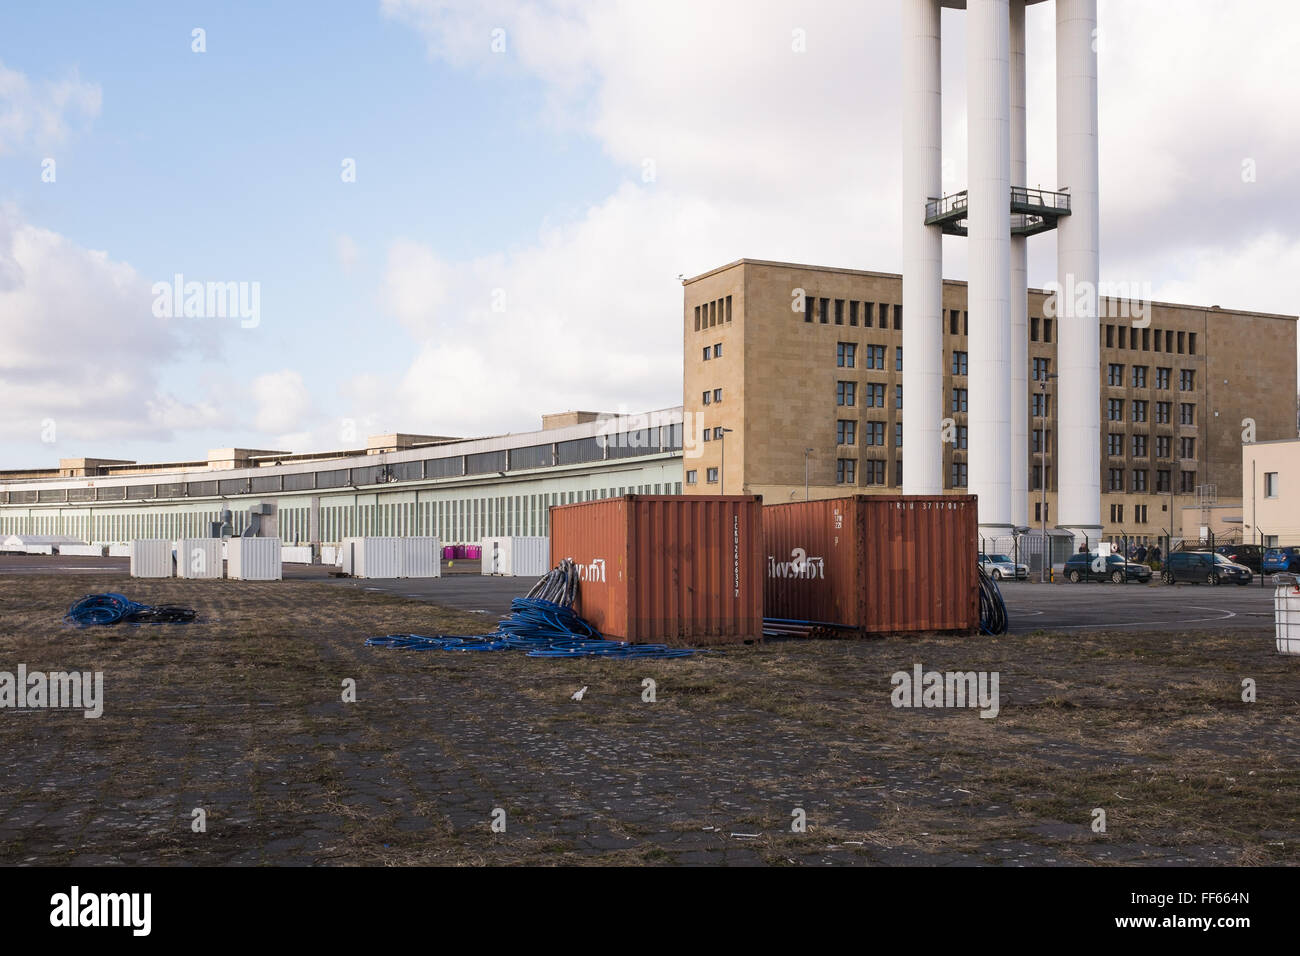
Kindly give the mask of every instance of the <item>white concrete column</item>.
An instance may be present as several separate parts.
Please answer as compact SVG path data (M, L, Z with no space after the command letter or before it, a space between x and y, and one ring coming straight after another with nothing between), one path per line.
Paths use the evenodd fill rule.
M1006 534L1011 527L1011 475L1013 450L1011 436L1012 373L1011 360L1010 126L1009 0L969 0L967 8L969 219L969 428L968 475L970 492L977 495L981 534Z
M942 227L924 225L926 201L942 195L941 148L941 73L940 0L903 0L902 64L903 68L903 157L902 188L904 401L903 426L903 494L940 494L943 489L943 449L941 441L943 410L943 374Z
M1011 273L1010 278L1011 305L1010 320L1011 352L1011 520L1015 526L1029 526L1029 425L1028 402L1027 237L1012 236L1010 250ZM1027 186L1026 82L1025 43L1025 0L1010 0L1010 178L1012 186Z
M1056 0L1058 185L1069 190L1072 215L1061 218L1058 228L1058 279L1064 292L1057 296L1058 428L1055 459L1058 494L1057 525L1095 543L1100 537L1100 360L1098 308L1099 250L1097 63L1094 41L1097 21L1095 0Z

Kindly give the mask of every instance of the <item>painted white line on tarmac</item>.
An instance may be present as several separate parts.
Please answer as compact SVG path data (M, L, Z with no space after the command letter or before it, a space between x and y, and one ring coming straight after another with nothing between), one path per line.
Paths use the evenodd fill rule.
M1220 616L1190 619L1153 620L1134 622L1107 623L1072 625L1053 625L1054 629L1091 629L1136 626L1134 627L1168 624L1185 624L1209 622L1226 620L1237 616L1236 612L1213 608L1198 606L1186 606L1190 609L1195 609L1221 612Z

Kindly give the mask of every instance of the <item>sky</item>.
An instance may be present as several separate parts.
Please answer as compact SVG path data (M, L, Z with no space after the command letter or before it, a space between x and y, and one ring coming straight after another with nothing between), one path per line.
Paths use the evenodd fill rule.
M359 447L368 435L395 432L469 436L538 429L542 413L572 409L641 411L682 402L681 277L746 257L895 272L900 269L899 4L894 0L579 2L575 0L356 0L318 5L284 2L50 2L0 6L0 469L50 467L60 458L89 456L149 461L205 460L207 449L233 446L300 451ZM1237 16L1220 0L1098 0L1102 280L1148 288L1156 300L1295 314L1300 311L1300 57L1300 6L1289 0L1258 0ZM1028 9L1029 185L1055 183L1054 4ZM964 13L943 12L945 192L965 188ZM1051 233L1030 240L1030 285L1041 287L1055 278L1055 237ZM944 239L945 276L965 279L963 240ZM243 296L238 313L217 308L223 289Z

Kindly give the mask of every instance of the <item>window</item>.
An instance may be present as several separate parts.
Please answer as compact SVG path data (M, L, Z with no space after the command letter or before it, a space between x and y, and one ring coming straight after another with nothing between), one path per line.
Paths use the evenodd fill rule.
M712 393L706 390L707 391L703 392L702 403L706 406L711 404Z
M1170 385L1171 368L1157 367L1156 372L1155 387L1158 389L1168 389Z
M714 404L720 403L722 400L723 391L722 388L716 388L713 392L713 400Z
M902 473L903 475L903 464L902 459L895 459L895 487L901 487L903 482Z
M1135 492L1147 492L1147 479L1148 473L1146 469L1135 469L1132 474L1133 480L1132 490Z
M903 386L900 384L896 384L895 389L895 409L903 409Z
M966 389L954 388L951 392L951 411L956 412L963 412L967 411L968 397L968 393Z
M1195 389L1195 371L1191 369L1182 369L1180 372L1180 391L1190 391Z
M955 443L954 447L958 449L967 449L968 445L968 426L956 426L955 439Z
M895 448L901 448L903 444L903 426L901 422L896 422L894 430L894 442Z
M1195 491L1195 485L1196 473L1191 471L1181 471L1180 491L1184 493L1190 493Z
M866 369L885 369L885 360L886 348L882 345L868 345L866 348Z
M885 385L882 383L868 383L866 386L866 399L865 403L866 407L885 407Z
M1034 453L1041 453L1046 451L1045 444L1045 430L1041 429L1035 429L1031 431L1031 451Z
M853 368L855 364L856 345L849 343L837 343L837 349L836 354L838 367Z
M1180 424L1185 425L1195 425L1195 412L1196 406L1192 403L1180 403Z
M1046 358L1033 358L1033 365L1032 378L1036 381L1043 381L1047 380L1050 370L1050 359Z
M705 442L709 442L713 440L714 429L706 428L703 433L703 439Z
M855 484L855 473L856 461L852 459L841 458L837 460L836 479L838 484Z
M820 324L828 324L829 298L819 298L819 308L818 317Z
M893 326L894 330L902 330L903 314L903 308L901 304L893 306Z
M1171 472L1167 469L1159 469L1156 474L1156 491L1167 493L1171 490Z
M1052 332L1053 320L1049 318L1043 318L1043 326L1044 336L1043 341L1046 343L1052 343Z
M1107 451L1108 455L1114 457L1122 456L1123 452L1123 435L1118 433L1108 433Z
M1170 454L1171 444L1171 436L1163 435L1156 437L1156 458L1168 458Z
M1127 327L1122 325L1118 327L1119 337L1119 349L1127 349Z
M968 353L964 351L954 351L952 355L952 375L967 375L968 361Z
M1147 366L1132 366L1132 387L1137 388L1145 388L1147 383Z
M1154 333L1154 351L1159 352L1163 351L1162 346L1163 334L1163 330L1156 329Z
M837 445L855 445L856 422L851 420L837 420Z
M1034 490L1042 490L1043 470L1043 466L1036 464L1031 468L1031 488ZM1048 474L1050 479L1050 468Z
M1278 498L1278 472L1267 472L1264 476L1264 496L1267 498Z
M1050 396L1040 392L1031 395L1032 413L1033 417L1050 417Z
M1148 402L1145 400L1134 400L1132 403L1132 421L1137 422L1147 422L1147 416Z
M1124 415L1123 416L1124 402L1122 399L1107 399L1108 420L1115 421L1123 421Z
M903 369L903 348L899 346L895 348L895 371L901 372Z
M1115 329L1114 325L1109 324L1105 326L1105 348L1114 348L1114 335Z
M955 336L959 334L960 324L960 314L959 310L949 310L949 333ZM1037 319L1031 320L1036 323ZM1036 334L1036 324L1035 327L1035 336Z
M1146 524L1148 521L1148 505L1134 505L1135 521L1140 524Z
M886 303L879 303L879 316L880 320L879 325L880 329L885 329L889 328L889 312L890 306Z
M1196 459L1196 454L1195 446L1197 439L1189 437L1180 438L1180 458L1185 459Z
M1124 472L1122 468L1109 468L1109 490L1113 492L1124 492Z
M967 487L967 462L953 461L951 468L951 487L956 488Z
M834 302L834 324L843 326L844 322L844 312L845 300L837 298Z
M1185 334L1182 330L1176 333L1177 337L1177 345L1176 350L1178 354L1183 354L1184 350Z
M1035 502L1035 515L1034 520L1037 522L1042 522L1050 519L1043 513L1043 502Z
M863 326L869 328L873 327L875 304L871 302L863 302Z
M722 351L723 347L721 343L718 343L713 346L713 357L718 358L722 357Z
M714 439L719 441L723 440L724 434L724 430L721 426L713 428L713 435Z
M851 407L855 405L855 383L851 382L839 381L836 387L836 406Z
M1030 317L1030 335L1031 341L1037 342L1039 339L1039 325L1040 319L1037 317Z
M701 330L701 307L697 304L694 308L694 328L697 332Z
M1110 504L1110 523L1123 523L1124 504Z
M869 446L885 446L885 422L864 422L865 444Z
M707 361L711 358L712 350L708 345L703 348L703 361Z
M1167 401L1156 402L1156 415L1155 420L1157 424L1169 424L1171 419L1171 409L1172 403Z
M685 477L686 484L697 484L697 470L687 470Z
M858 325L859 303L856 299L849 302L849 325L855 327Z
M1122 387L1124 383L1124 365L1112 363L1108 365L1108 374L1107 385L1114 386Z
M868 485L885 485L885 462L881 460L864 461L865 483Z
M1147 456L1147 435L1132 435L1132 456L1142 458Z
M706 481L709 483L717 483L718 479L719 469L711 467L706 470Z
M1196 345L1197 333L1193 332L1189 332L1188 337L1188 350L1189 354L1194 355L1196 354Z
M806 324L814 322L814 315L816 307L816 298L805 293L803 300L803 309L805 316L804 320Z

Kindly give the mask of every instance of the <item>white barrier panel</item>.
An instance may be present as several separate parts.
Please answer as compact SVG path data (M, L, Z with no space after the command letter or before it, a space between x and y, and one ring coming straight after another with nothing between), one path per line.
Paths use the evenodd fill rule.
M281 548L282 563L311 564L312 560L312 550L310 546L295 546L283 547Z
M482 539L482 574L489 575L540 577L550 571L549 538L536 536L526 537L517 536L513 537L487 537Z
M138 578L170 578L173 574L173 543L167 539L137 539L130 543L130 576Z
M59 545L58 550L60 555L69 556L96 557L103 557L105 554L105 546L101 545Z
M228 577L233 580L247 580L266 581L282 579L281 542L279 538L241 538L229 538L227 550L227 569Z
M376 536L368 537L345 538L340 545L341 567L344 573L360 578L380 578L437 577L441 576L440 541L433 537L407 537Z
M1277 651L1283 654L1300 654L1300 588L1293 583L1290 575L1279 575L1274 594L1274 599Z
M25 545L22 553L30 555L52 555L54 550L52 545Z
M341 557L340 550L337 546L322 546L321 551L321 561L323 565L334 566L338 565Z
M130 557L132 553L131 544L109 544L107 550L108 557Z
M177 576L181 578L194 579L219 579L223 577L222 547L222 539L209 537L184 539L178 542L176 560Z

